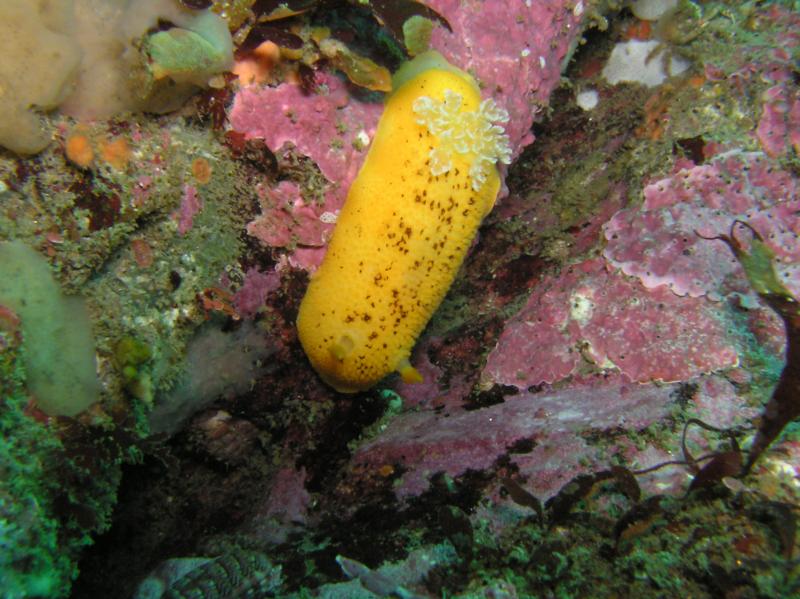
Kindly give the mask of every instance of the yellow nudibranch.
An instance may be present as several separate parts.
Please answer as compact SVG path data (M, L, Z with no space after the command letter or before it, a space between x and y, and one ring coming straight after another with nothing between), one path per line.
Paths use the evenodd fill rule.
M511 150L503 128L495 123L508 121L508 115L490 99L482 100L479 88L470 75L451 65L436 52L424 53L404 65L393 78L393 87L363 165L351 187L340 214L323 263L312 276L297 319L299 338L311 363L323 380L341 393L366 390L396 369L406 381L421 381L421 377L408 359L414 344L451 285L484 216L492 209L501 184L496 162L510 163Z

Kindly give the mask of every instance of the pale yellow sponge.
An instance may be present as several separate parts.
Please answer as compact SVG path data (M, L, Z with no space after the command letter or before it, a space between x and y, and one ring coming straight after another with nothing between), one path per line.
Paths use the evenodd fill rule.
M0 145L20 154L32 154L41 150L50 142L50 134L42 126L39 112L56 108L71 90L76 78L80 61L80 49L73 39L64 32L70 24L71 2L64 0L1 0L0 5Z
M324 261L312 278L299 311L297 324L300 340L314 368L327 383L343 393L368 389L395 369L408 381L421 379L408 360L415 342L450 287L484 216L491 210L502 182L494 162L511 160L508 140L498 123L509 118L490 101L482 101L480 91L473 79L434 53L426 53L414 59L395 76L395 91L389 96L369 152L342 209Z

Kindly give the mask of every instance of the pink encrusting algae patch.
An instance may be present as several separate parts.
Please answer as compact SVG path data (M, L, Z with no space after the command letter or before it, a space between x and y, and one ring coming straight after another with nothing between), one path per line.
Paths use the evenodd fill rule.
M194 186L185 183L183 190L183 195L179 209L175 216L178 224L177 227L180 235L185 235L193 226L194 217L203 209L203 203Z
M759 153L728 152L703 165L684 168L671 176L654 182L644 188L645 203L639 208L630 208L619 211L603 228L607 245L603 254L610 264L637 278L649 289L664 285L677 295L696 297L707 295L714 300L731 291L746 292L749 288L742 267L721 240L712 238L730 234L735 221L746 222L759 233L776 256L775 268L784 283L795 296L800 297L800 245L797 240L800 229L800 200L797 196L797 180Z
M292 181L282 181L274 188L258 188L262 213L247 225L247 232L270 247L291 247L298 246L318 247L324 245L333 229L333 218L326 218L324 208L318 205L309 205L303 199L299 186Z
M736 366L739 354L736 339L729 335L724 311L704 298L679 297L664 287L648 291L637 281L615 272L608 272L603 259L592 259L571 267L559 276L542 282L521 311L510 320L489 356L482 375L485 382L511 385L521 389L545 383L554 383L578 372L581 363L605 370L617 370L634 382L679 381L701 374Z
M680 388L678 384L636 384L614 375L577 381L575 385L558 391L525 392L506 397L504 402L476 410L451 407L439 412L429 409L400 414L391 420L378 438L367 442L357 449L349 466L353 478L367 477L383 465L390 464L402 467L402 474L393 486L397 498L406 499L422 494L429 488L431 477L436 473L444 473L454 478L471 471L490 469L506 456L527 481L526 487L542 500L549 498L577 474L595 471L607 462L602 449L586 441L588 431L612 430L622 428L639 430L669 417ZM638 448L621 442L618 450L630 464L645 467L670 459L667 452L648 453L649 448ZM670 476L667 485L662 475L677 473L673 470L661 473L659 491L680 492L687 476ZM533 448L529 453L515 453L512 447L526 440L532 442ZM742 401L735 396L728 398L732 405L741 407Z
M756 135L764 150L771 158L786 155L792 147L800 155L800 93L795 89L790 91L785 84L778 84L766 90L762 96L763 103L762 114L756 129Z
M295 250L293 263L301 268L313 269L320 263L324 253L316 248L324 246L332 229L336 214L343 204L349 187L361 165L382 109L380 102L365 103L350 96L344 83L332 74L320 72L316 75L317 90L308 95L299 85L284 83L276 87L244 87L236 95L230 114L230 123L233 130L245 134L247 139L262 139L271 151L277 152L292 146L296 152L311 159L326 180L321 198L306 197L297 184L290 181L282 181L273 189L266 188L266 183L259 186L262 213L248 225L248 232L270 247L286 247Z
M515 156L534 139L531 126L539 110L547 105L550 94L559 84L561 77L561 65L581 27L586 12L582 1L540 0L534 3L523 0L511 0L504 2L463 2L459 0L432 0L425 3L444 16L453 28L451 32L442 27L434 29L430 45L440 52L452 63L476 76L500 107L508 111L510 119L505 129Z

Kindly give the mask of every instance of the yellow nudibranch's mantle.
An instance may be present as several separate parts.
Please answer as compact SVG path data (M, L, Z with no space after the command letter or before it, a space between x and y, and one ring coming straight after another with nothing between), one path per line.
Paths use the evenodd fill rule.
M408 361L415 342L447 292L484 216L491 210L501 184L495 162L510 163L509 140L497 122L507 122L509 116L490 100L481 101L480 89L469 75L449 64L438 54L430 51L409 62L395 75L395 89L388 99L366 159L346 198L323 263L312 277L297 319L299 338L314 368L326 382L342 393L368 389L396 369L408 382L422 379Z

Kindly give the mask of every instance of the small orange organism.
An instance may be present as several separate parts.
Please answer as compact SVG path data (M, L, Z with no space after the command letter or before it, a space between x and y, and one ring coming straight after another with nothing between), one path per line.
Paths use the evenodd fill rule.
M199 304L205 314L207 320L212 312L219 312L228 316L235 321L241 320L241 316L237 311L233 303L233 294L226 290L216 287L208 287L196 296Z
M212 169L208 161L205 158L199 157L193 160L191 165L192 175L199 185L205 185L210 182L212 174Z
M135 261L140 268L147 268L152 265L154 258L152 249L145 239L139 238L131 240L131 247Z
M122 137L114 139L106 139L100 143L100 155L103 161L119 171L125 170L131 157L131 149L126 139Z
M94 153L89 136L80 129L76 128L74 132L70 134L66 140L65 149L66 156L72 163L81 168L88 168L93 164L94 158Z
M393 465L389 464L383 464L378 470L379 475L384 478L387 478L391 476L395 473L395 469Z
M624 37L629 40L633 39L638 40L647 40L651 38L652 34L652 30L650 21L642 20L637 20L629 25L624 32Z
M264 41L247 56L236 60L232 71L239 79L241 85L250 85L268 83L271 81L274 69L281 59L281 50L279 46L271 41Z

